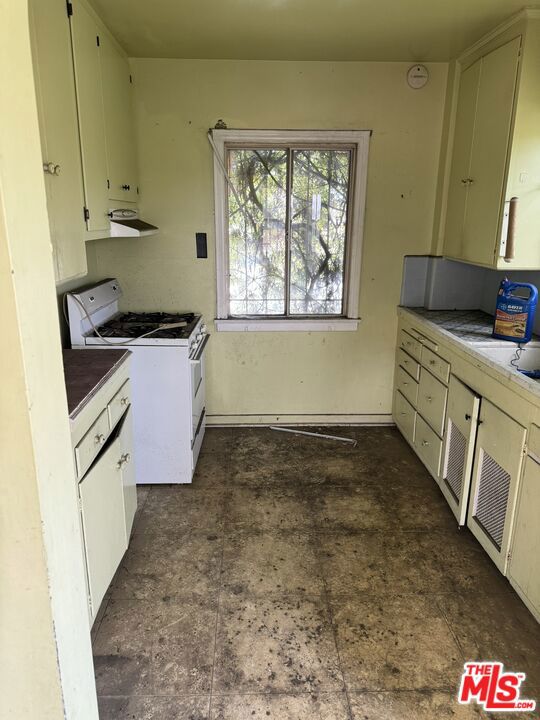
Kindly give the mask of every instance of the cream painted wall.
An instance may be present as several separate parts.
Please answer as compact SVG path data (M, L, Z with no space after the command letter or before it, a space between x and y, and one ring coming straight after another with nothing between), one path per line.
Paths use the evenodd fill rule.
M4 70L0 87L0 299L3 320L0 347L1 396L0 401L0 717L16 720L97 720L98 714L92 659L75 478L58 327L53 267L30 46L27 2L0 1L0 65Z
M96 241L96 272L102 276L118 276L126 292L125 308L201 310L209 320L215 317L215 285L212 154L205 133L221 117L233 128L372 128L360 303L361 322L358 332L324 333L214 333L209 346L207 410L211 421L224 421L226 416L253 422L278 416L284 419L387 419L391 411L392 373L403 255L430 252L447 74L447 64L430 64L430 83L422 90L411 90L405 82L407 63L264 62L163 60L133 59L143 217L159 225L160 235L145 239ZM195 259L195 231L207 231L209 238L209 260Z

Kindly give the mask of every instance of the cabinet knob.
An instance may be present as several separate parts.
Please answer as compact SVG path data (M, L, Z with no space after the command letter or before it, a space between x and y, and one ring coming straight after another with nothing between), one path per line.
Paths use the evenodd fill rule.
M61 170L61 166L52 162L48 162L43 164L43 168L44 172L49 174L58 176L60 174Z
M124 184L121 186L123 190L128 191L130 190L130 185L128 184Z
M120 459L117 463L117 466L119 469L123 467L123 465L129 463L131 459L131 457L130 453L126 453L121 455Z
M423 445L424 447L429 445L429 442L425 440L424 439L421 443L422 447Z
M129 397L123 397L120 399L120 403L123 407L124 406L128 405L129 401Z
M465 416L465 420L469 421L469 419L470 421L472 416L470 414L466 413Z
M105 439L106 439L104 434L103 434L100 433L95 436L94 441L96 445L101 445L105 443Z
M432 366L434 366L436 363L436 361L432 359L432 360L429 361L429 365Z
M430 396L426 396L426 400L431 403L433 400L434 399Z

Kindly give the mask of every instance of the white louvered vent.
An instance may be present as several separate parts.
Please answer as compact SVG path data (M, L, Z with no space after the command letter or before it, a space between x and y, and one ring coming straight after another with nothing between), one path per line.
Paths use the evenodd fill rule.
M457 502L459 503L461 499L464 468L466 459L467 443L466 439L456 425L449 419L448 428L449 437L448 442L448 449L445 478L444 479Z
M475 511L475 516L480 524L500 550L502 542L511 477L488 453L483 452Z

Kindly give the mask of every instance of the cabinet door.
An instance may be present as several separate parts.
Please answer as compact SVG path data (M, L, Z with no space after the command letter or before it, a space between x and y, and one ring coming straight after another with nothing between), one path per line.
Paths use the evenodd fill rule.
M80 483L79 488L89 588L92 620L96 615L106 591L128 545L126 527L122 473L119 466L121 455L121 443L117 436L95 463Z
M137 507L137 495L135 474L135 470L133 460L133 440L132 413L130 408L125 414L123 418L120 422L121 426L119 431L120 449L121 454L120 459L124 498L125 518L127 536L129 539L133 525L134 518Z
M117 202L128 201L135 202L137 197L136 149L134 127L131 77L128 59L108 33L102 33L100 37L100 55L107 150L108 176L110 185L109 198Z
M45 181L50 229L54 252L56 278L58 282L86 274L87 269L84 236L85 230L83 210L84 204L80 150L69 22L66 11L65 0L33 0L30 5L33 55L39 114L43 164L52 163L56 170L54 174L45 173Z
M539 520L540 498L540 461L532 457L527 457L524 472L521 484L515 520L515 527L509 569L509 576L513 584L519 588L536 616L540 621L540 525Z
M457 108L451 171L449 184L447 214L445 233L444 254L450 257L463 258L463 236L468 188L467 181L470 175L471 156L480 74L481 60L479 60L461 73Z
M88 212L87 227L88 231L105 231L109 230L106 145L101 74L99 51L99 27L95 18L83 3L74 3L74 9L71 17L72 31L73 58L75 73L83 171L85 199Z
M475 443L480 399L477 395L454 376L451 376L449 384L446 427L444 440L443 461L443 466L439 484L444 495L458 521L459 526L465 525L466 520Z
M470 502L468 512L467 525L501 571L506 573L509 540L515 506L517 482L521 471L526 429L487 400L483 399L480 414L473 471Z
M521 38L518 37L493 51L482 58L480 80L473 137L470 172L472 182L468 188L463 241L463 258L471 262L492 265L497 261L500 240L499 229L504 207L504 193L511 127L512 123Z

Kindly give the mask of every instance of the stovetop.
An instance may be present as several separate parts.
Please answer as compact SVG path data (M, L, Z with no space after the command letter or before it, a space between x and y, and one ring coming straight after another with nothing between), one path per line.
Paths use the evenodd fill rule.
M114 338L136 338L155 330L149 337L159 339L188 339L202 316L191 313L175 313L157 312L143 313L127 312L117 316L108 322L98 327L99 336ZM161 325L181 323L179 327L159 329Z

